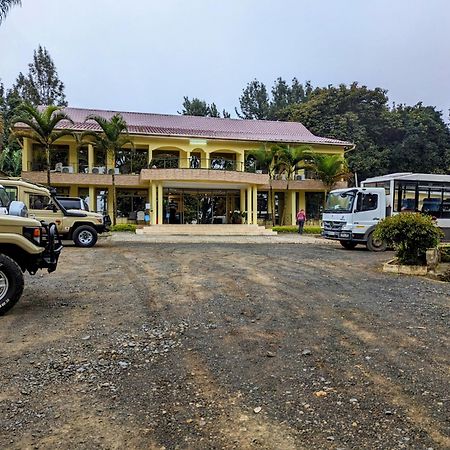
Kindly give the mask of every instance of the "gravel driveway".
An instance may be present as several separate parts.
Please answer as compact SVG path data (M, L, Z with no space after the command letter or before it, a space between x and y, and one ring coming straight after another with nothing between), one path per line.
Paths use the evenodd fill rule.
M424 279L380 273L380 264L392 255L370 253L365 250L346 251L335 245L316 243L295 244L175 243L149 244L116 240L102 241L95 249L65 248L56 273L27 277L24 297L14 309L0 320L1 351L0 382L0 448L147 449L324 449L449 449L449 284Z

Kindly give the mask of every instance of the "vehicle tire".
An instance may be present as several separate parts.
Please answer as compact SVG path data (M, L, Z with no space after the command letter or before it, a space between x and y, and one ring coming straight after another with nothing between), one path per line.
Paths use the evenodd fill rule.
M4 254L0 254L0 315L3 315L17 303L21 296L24 288L24 276L18 264L12 259Z
M340 241L341 246L346 249L349 250L353 250L357 245L357 243L356 242L348 241Z
M367 249L373 252L382 252L386 250L387 246L387 245L384 241L380 240L374 238L373 233L374 232L371 232L368 237L367 244L366 242Z
M91 247L95 245L97 241L98 237L97 231L92 227L87 225L84 225L77 227L73 234L73 240L76 246L81 247Z

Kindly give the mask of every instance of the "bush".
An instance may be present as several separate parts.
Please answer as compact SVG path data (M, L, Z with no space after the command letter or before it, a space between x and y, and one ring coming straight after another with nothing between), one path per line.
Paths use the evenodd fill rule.
M279 233L297 233L298 231L298 226L275 226L271 229ZM304 233L307 234L321 234L321 230L320 226L305 226L304 229Z
M450 246L448 245L444 245L440 247L441 257L441 261L446 263L449 262L450 262Z
M426 250L437 246L443 234L441 230L436 226L431 216L423 215L419 213L400 213L400 214L383 219L377 226L374 233L374 238L384 240L389 246L393 246L396 251L396 255L400 263L408 265L422 265L426 264Z
M135 232L136 230L136 225L132 224L118 224L114 226L111 226L111 231L120 232Z

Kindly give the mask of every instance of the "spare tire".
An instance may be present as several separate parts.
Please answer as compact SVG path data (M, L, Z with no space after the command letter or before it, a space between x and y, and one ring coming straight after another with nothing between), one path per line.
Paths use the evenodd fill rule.
M4 254L0 254L0 315L4 314L16 304L22 295L24 287L24 279L22 271L18 264L12 259Z

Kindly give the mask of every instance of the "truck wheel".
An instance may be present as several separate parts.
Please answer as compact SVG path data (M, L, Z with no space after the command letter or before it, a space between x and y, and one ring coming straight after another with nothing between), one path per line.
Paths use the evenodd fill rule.
M98 237L96 230L90 226L86 225L82 225L75 230L73 234L73 240L76 246L81 247L91 247L95 245L97 241Z
M357 243L349 241L340 241L341 246L348 250L353 250L357 245Z
M373 252L382 252L386 250L387 246L385 242L381 240L377 239L374 239L373 232L369 234L368 239L366 245L368 250L372 251Z
M23 274L18 264L12 259L6 255L0 254L0 315L2 315L14 306L21 297L24 287L24 279Z

